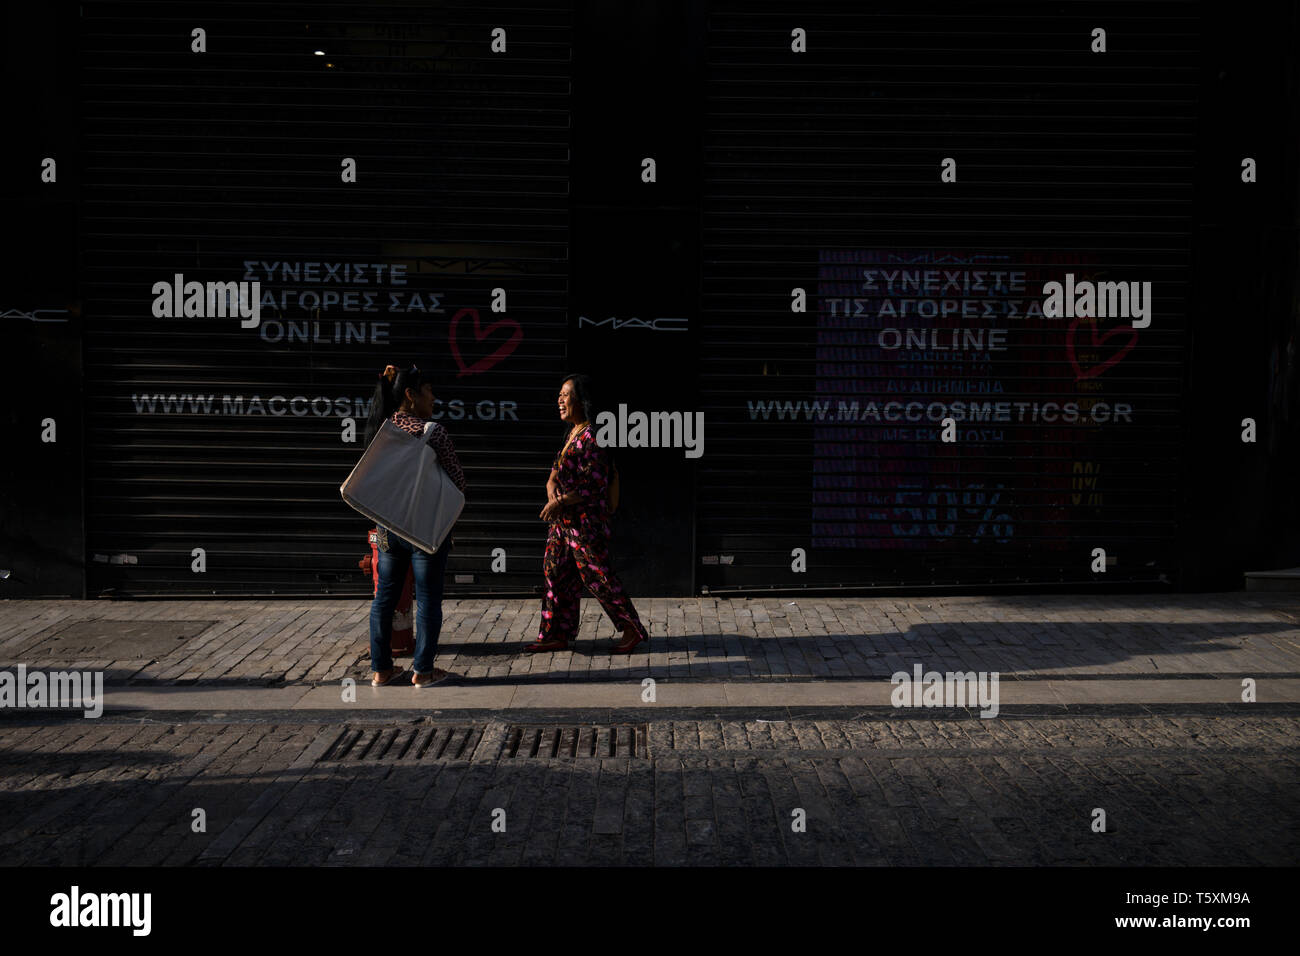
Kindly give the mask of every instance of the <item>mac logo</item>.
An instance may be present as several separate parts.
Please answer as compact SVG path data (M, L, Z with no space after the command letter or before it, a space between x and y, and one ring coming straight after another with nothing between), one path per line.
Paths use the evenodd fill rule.
M673 332L688 331L688 317L663 317L648 319L633 317L622 319L612 316L602 320L592 319L580 314L578 322L579 329L586 327L605 328L616 330L631 328Z

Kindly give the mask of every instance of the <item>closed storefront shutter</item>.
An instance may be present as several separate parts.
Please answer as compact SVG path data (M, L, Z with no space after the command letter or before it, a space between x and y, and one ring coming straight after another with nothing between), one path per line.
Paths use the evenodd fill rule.
M533 5L502 17L468 3L304 4L299 7L138 2L84 4L84 285L86 324L88 594L116 590L140 595L370 593L356 563L369 549L366 520L343 503L337 489L362 453L364 428L377 375L386 363L412 363L441 375L435 416L451 433L468 476L468 503L455 532L447 589L533 593L539 580L544 527L537 517L556 436L554 401L566 334L570 23L568 8ZM160 284L260 282L259 318L168 312ZM511 56L493 55L493 30L499 26Z
M1106 4L801 4L796 11L732 1L712 4L707 45L701 398L710 436L698 476L698 580L706 589L1081 582L1173 584L1179 569L1176 538L1187 355L1198 34L1197 6L1178 2ZM1048 282L1073 283L1071 302L1056 318L1042 314ZM1078 298L1090 285L1102 293L1092 304Z

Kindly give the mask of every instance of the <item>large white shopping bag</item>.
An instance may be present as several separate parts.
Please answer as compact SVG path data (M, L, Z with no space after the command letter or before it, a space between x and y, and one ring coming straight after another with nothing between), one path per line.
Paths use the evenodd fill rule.
M426 443L431 423L427 423L423 437L412 436L386 419L360 460L340 487L340 495L349 506L427 553L434 554L458 518L465 504L465 497L438 463L435 450Z

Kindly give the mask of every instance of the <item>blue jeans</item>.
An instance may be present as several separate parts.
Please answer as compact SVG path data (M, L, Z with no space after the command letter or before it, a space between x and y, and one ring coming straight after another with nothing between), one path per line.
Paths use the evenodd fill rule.
M412 669L421 674L433 672L433 662L442 622L441 604L445 571L448 558L449 542L445 540L434 555L429 555L389 531L388 538L390 551L378 551L378 584L370 615L370 650L372 671L386 671L394 666L391 653L392 617L406 579L408 567L413 571L416 612L416 638Z

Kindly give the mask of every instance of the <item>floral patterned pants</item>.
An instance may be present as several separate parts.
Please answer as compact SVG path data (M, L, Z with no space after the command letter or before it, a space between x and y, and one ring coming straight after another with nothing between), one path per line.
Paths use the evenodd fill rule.
M543 564L547 590L542 603L542 620L538 641L571 641L577 637L581 600L583 586L596 598L620 632L630 626L639 635L648 637L635 609L610 565L609 548L610 528L603 516L588 515L567 525L559 521L551 523Z

